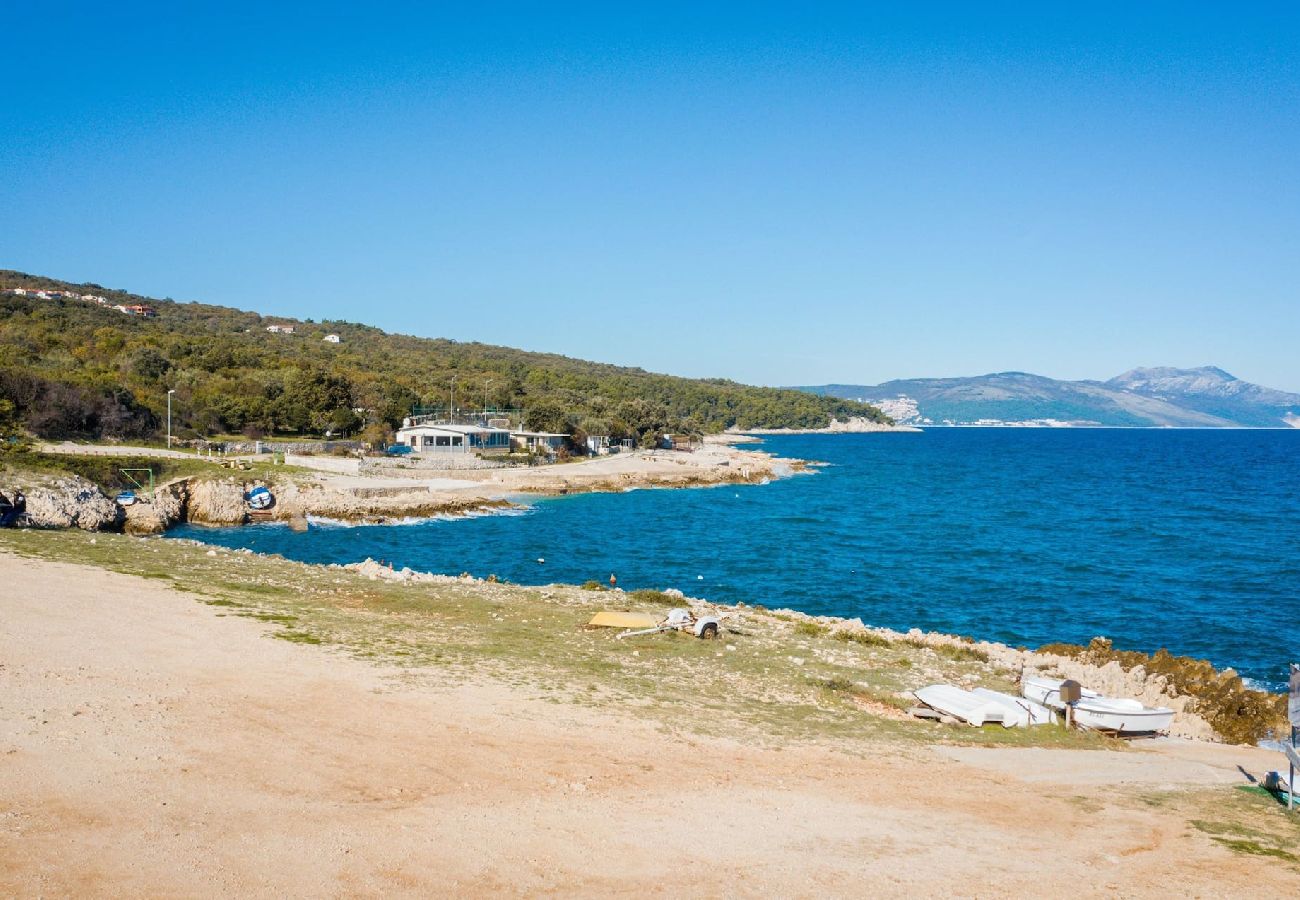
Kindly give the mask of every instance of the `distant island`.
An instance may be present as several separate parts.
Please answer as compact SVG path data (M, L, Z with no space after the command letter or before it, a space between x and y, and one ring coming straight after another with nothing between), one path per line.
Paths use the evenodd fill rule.
M414 410L440 408L452 417L479 410L516 410L527 428L566 435L573 451L582 453L587 435L655 447L668 435L699 435L746 428L817 429L848 420L890 425L878 408L857 402L788 389L749 386L722 379L692 379L492 345L394 334L363 324L273 316L228 307L145 297L92 284L80 284L0 269L0 438L7 442L25 433L42 439L157 440L166 432L168 416L177 439L349 436L375 445L386 443Z
M1166 367L1136 368L1105 381L1064 381L1022 372L1006 372L970 377L895 380L876 385L832 384L799 388L815 395L850 399L876 406L900 424L920 426L1010 426L1035 427L1098 426L1115 427L1300 428L1300 395L1248 383L1219 368L1210 366L1189 369Z

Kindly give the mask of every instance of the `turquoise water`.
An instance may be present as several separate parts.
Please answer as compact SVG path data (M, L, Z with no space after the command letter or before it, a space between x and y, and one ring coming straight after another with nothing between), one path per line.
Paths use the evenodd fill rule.
M622 587L678 588L697 596L852 617L898 629L917 627L1030 646L1107 635L1121 648L1194 654L1273 686L1285 680L1286 663L1300 654L1300 432L1216 431L949 429L916 434L773 437L764 446L775 454L828 461L825 469L766 485L577 496L535 501L529 513L395 526L313 526L303 534L275 525L227 529L181 528L170 534L312 562L349 562L371 557L424 571L494 575L519 583L606 581L613 571Z

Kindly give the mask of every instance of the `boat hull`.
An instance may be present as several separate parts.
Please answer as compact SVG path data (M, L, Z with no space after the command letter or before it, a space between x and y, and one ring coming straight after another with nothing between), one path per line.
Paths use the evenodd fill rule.
M1143 706L1135 701L1090 701L1085 699L1076 704L1074 712L1075 723L1095 730L1126 734L1157 733L1167 731L1172 724L1174 710L1162 707L1151 708Z

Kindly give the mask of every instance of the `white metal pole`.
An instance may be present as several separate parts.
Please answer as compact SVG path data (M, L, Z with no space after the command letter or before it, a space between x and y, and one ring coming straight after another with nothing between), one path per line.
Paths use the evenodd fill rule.
M172 395L175 393L174 388L167 391L167 447L170 449L172 445Z

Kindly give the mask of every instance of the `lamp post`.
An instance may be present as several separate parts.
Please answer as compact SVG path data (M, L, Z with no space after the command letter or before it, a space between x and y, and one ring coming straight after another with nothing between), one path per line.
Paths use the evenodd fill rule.
M457 376L453 375L451 378L450 401L448 420L448 424L454 424L454 392Z
M488 391L489 386L493 383L493 380L489 379L485 381L484 388L484 400L483 413L485 425L487 420L487 413Z
M167 446L169 450L172 445L172 396L175 392L174 388L167 391Z

